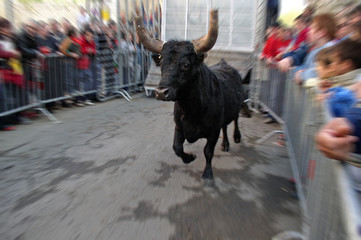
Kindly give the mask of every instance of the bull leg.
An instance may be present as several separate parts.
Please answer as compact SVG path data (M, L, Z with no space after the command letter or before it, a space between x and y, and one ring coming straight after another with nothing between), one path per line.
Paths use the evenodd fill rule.
M238 123L238 116L234 121L234 139L235 143L239 143L241 140L241 134L239 130Z
M183 145L185 138L183 132L177 127L175 127L174 139L173 146L174 152L175 152L177 156L181 157L184 163L187 164L195 160L196 156L192 154L188 154L184 152Z
M222 128L223 136L223 141L221 146L221 150L224 151L228 151L229 149L229 142L227 132L227 126L226 126Z
M215 133L214 135L207 139L207 141L206 145L204 149L204 153L206 160L206 164L202 178L205 179L213 179L212 162L212 160L214 153L215 146L217 142L219 134L219 130L216 135Z

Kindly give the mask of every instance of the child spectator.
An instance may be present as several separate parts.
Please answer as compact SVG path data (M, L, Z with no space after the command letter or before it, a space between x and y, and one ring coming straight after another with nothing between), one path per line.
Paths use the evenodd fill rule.
M327 94L327 102L330 108L332 115L338 117L342 117L348 110L351 106L357 102L357 90L358 77L361 76L361 57L359 53L361 52L361 43L358 41L354 41L350 39L347 39L342 41L328 50L329 56L332 62L328 66L329 72L335 76L328 79L327 87L324 82L321 86L322 90L329 88L329 89L325 91ZM321 51L317 57L317 59L322 58L322 53ZM321 68L320 73L326 72Z
M261 58L266 60L270 64L278 61L280 56L278 55L282 52L288 47L291 41L291 35L287 29L283 27L279 27L274 35L268 40L262 53Z
M259 57L260 60L262 60L266 59L271 47L272 43L276 37L279 27L280 27L278 23L276 22L272 24L266 29L265 42L265 44L263 48L263 50L260 56Z
M328 47L330 48L325 48L319 51L319 52L316 56L316 70L318 74L318 78L313 78L306 80L305 84L303 85L306 87L314 87L318 86L319 90L322 92L326 91L326 90L332 86L331 82L329 78L336 76L336 75L332 67L332 63L330 54L332 50L332 47Z

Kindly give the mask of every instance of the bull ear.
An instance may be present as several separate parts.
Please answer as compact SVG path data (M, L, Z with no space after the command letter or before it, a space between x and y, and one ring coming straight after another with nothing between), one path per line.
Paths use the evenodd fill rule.
M198 52L197 54L197 58L195 59L197 59L197 63L199 64L203 63L204 59L208 56L206 54L202 52Z

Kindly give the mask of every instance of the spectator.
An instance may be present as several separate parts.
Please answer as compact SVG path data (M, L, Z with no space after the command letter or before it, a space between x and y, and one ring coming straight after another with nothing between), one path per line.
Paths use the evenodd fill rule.
M116 42L113 42L111 34L111 30L108 29L106 25L101 25L100 27L100 31L98 32L99 46L100 61L102 68L105 84L106 95L110 95L114 93L116 89L115 88L115 82L114 59L114 51L113 49L117 47Z
M294 45L289 52L285 53L282 60L277 63L277 66L280 71L285 72L289 71L292 66L296 67L301 66L310 48L309 35L310 26L312 15L310 15L313 11L311 6L307 7L304 12L297 19L296 17L295 25L297 32L297 34Z
M63 17L62 24L62 31L65 35L65 38L64 39L68 37L67 34L70 31L68 30L72 30L74 27L70 22L68 19L64 18Z
M65 78L65 96L70 97L70 95L74 94L77 86L79 91L79 85L76 79L76 71L75 67L77 58L78 60L81 54L80 49L80 45L78 39L78 33L74 26L70 26L67 33L67 38L61 43L60 47L60 51L68 57L64 60L65 72L66 73ZM82 102L75 102L74 105L81 107L85 106ZM71 104L72 102L68 100L67 104Z
M36 22L31 20L24 26L23 32L19 35L18 42L18 47L21 53L22 58L21 61L23 67L25 79L25 98L26 104L32 103L38 100L37 92L41 86L38 78L36 74L36 69L39 68L39 60L43 59L43 54L39 50L38 45L36 40L38 31L39 30ZM25 124L29 123L29 120L27 118L21 117L19 121Z
M21 58L21 54L16 48L15 44L12 39L14 37L11 24L8 20L4 18L0 18L0 77L1 75L0 82L0 104L0 112L11 110L24 105L22 98L24 83L23 75L22 74L22 70L19 59ZM16 129L11 124L11 119L8 115L4 117L0 117L0 130L4 130L8 131Z
M84 27L90 23L90 18L84 7L79 7L79 11L80 11L77 17L77 21L76 19L78 29L81 31L83 31Z
M317 77L317 74L315 70L315 57L320 50L327 47L331 46L334 44L332 41L335 37L336 26L335 21L333 16L329 14L321 14L314 17L311 24L309 38L310 36L310 42L312 45L312 49L307 55L304 62L295 72L294 77L295 83L300 84L308 79Z
M81 55L77 62L78 74L78 78L80 82L80 90L86 92L96 89L92 89L94 79L90 67L91 62L90 61L92 57L96 54L96 47L95 43L93 39L94 33L90 28L86 28L81 35L78 41L80 48ZM91 97L87 94L77 99L78 102L81 101L86 105L95 105L89 98Z
M306 44L307 36L309 31L309 27L308 26L309 20L304 17L303 18L301 14L300 16L295 19L295 23L296 35L294 44L292 46L291 51L293 51L297 49L301 46L305 44Z
M308 5L304 10L302 14L302 17L305 19L309 19L313 17L315 12L315 7L312 5Z
M338 117L342 117L357 100L356 94L357 88L355 85L358 81L357 79L361 74L361 57L359 53L361 52L361 43L357 41L347 39L332 47L327 50L332 63L330 68L334 77L329 79L328 87L321 83L321 89L328 88L330 89L326 90L327 96L327 102L330 108L332 115ZM322 49L316 57L320 58L321 51L326 51L326 49ZM353 89L353 93L351 89Z
M41 76L44 84L44 95L42 100L46 100L58 97L60 97L59 93L63 92L62 91L61 83L62 79L60 77L62 73L60 70L61 65L59 59L47 57L42 63L42 72ZM39 28L37 39L38 47L41 53L45 55L55 54L61 54L58 49L59 43L50 33L48 24L42 21L38 23L38 30ZM50 102L45 104L46 109L51 113L56 109L56 102Z
M357 5L349 14L350 22L348 22L352 25L356 23L361 21L361 4Z
M318 78L315 78L307 79L305 83L305 87L314 87L318 86L319 90L322 92L326 91L326 90L332 86L332 82L331 82L330 78L336 76L336 74L332 66L332 62L330 54L332 51L332 47L328 47L330 48L325 48L319 51L319 52L316 56L316 70L318 73ZM323 95L318 97L320 101L321 100Z
M53 53L59 53L58 49L59 43L51 34L49 30L49 25L44 22L39 22L38 27L39 31L38 32L37 39L38 47L41 53L45 55Z
M343 41L332 47L332 51L330 54L332 60L333 70L338 77L332 80L333 86L344 86L346 87L356 83L361 75L361 54L360 56L361 48L361 42L348 39Z
M50 26L50 30L49 28L50 33L57 41L57 47L59 48L60 43L66 38L66 36L62 30L61 30L59 22L54 19L51 19L49 22Z
M280 26L277 22L276 22L272 24L267 28L266 33L265 46L264 44L263 50L260 56L259 57L260 60L263 60L267 58L271 49L273 42L277 36Z

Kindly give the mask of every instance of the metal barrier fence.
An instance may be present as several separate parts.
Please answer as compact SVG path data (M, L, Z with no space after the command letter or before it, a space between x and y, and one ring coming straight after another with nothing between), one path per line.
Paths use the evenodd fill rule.
M22 79L16 83L12 81L7 80L6 72L10 67L7 61L2 59L0 67L0 117L4 117L32 108L39 110L44 113L47 117L55 122L59 122L47 109L48 104L58 101L63 101L69 99L83 99L88 98L94 100L105 101L115 97L122 96L129 101L131 100L128 91L141 91L150 65L150 54L146 51L123 51L105 50L97 53L94 57L90 57L90 67L87 69L82 69L77 60L73 58L62 55L47 55L45 58L24 62L19 67L21 73L22 69Z
M355 189L357 179L360 187L361 178L355 179L353 172L357 171L359 177L361 174L360 170L348 164L343 164L325 157L317 150L314 137L319 128L330 118L325 106L315 100L316 95L314 89L306 89L298 85L295 85L290 77L257 61L254 65L250 89L250 106L256 109L262 108L270 113L281 125L283 129L268 134L258 141L258 143L264 142L274 134L279 133L285 134L286 140L286 145L290 158L290 162L303 215L302 236L306 239L316 240L323 239L361 239L361 202L360 193L361 187Z

